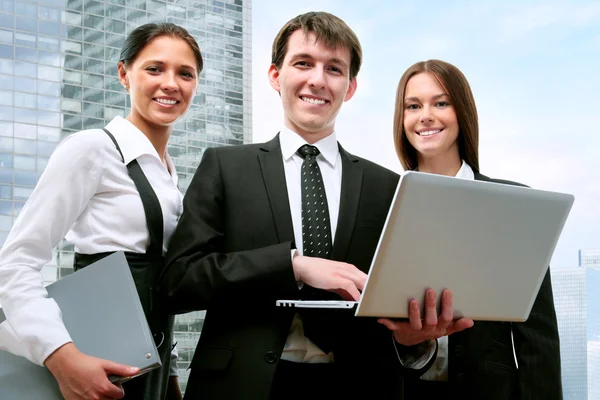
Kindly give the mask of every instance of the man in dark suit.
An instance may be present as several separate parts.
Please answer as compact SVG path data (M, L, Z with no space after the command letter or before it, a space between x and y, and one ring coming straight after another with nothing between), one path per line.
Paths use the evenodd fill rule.
M207 149L185 197L183 214L169 247L166 268L159 285L171 313L207 309L207 316L193 360L185 399L235 399L402 398L402 376L419 375L427 365L411 365L410 358L427 362L435 358L436 341L421 342L468 328L474 323L469 320L452 321L451 299L443 301L443 316L426 315L425 327L407 330L407 342L374 319L353 318L353 311L299 311L274 306L277 299L359 299L399 178L397 174L347 152L337 142L334 124L341 105L355 94L362 53L357 37L343 21L328 13L306 13L291 20L281 30L273 43L272 64L269 70L270 84L280 94L284 111L284 125L280 133L268 143ZM421 322L417 307L410 320Z

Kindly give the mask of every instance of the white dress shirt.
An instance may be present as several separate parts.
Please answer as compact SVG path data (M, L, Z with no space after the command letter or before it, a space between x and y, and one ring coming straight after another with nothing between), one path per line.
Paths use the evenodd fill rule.
M62 321L60 309L54 300L48 297L43 284L41 268L52 259L52 251L64 236L74 245L77 252L88 254L121 250L144 253L149 243L149 235L142 202L134 183L129 177L126 164L136 158L160 202L164 219L163 253L182 212L182 195L177 186L178 177L171 159L166 152L164 165L148 138L130 122L117 116L106 126L118 142L125 159L124 164L114 144L105 132L99 129L84 130L71 135L64 139L52 155L32 194L20 213L0 252L0 300L7 319L0 327L0 348L25 357L39 365L58 348L72 340Z
M422 380L438 381L448 381L448 335L437 339L438 345L438 350L436 359L432 365L421 377ZM466 162L462 161L461 167L455 176L457 178L469 180L474 180L474 173L471 167ZM430 355L422 366L426 365L431 356Z
M307 143L304 139L285 126L281 131L279 137L282 152L285 175L296 246L299 255L302 255L303 250L301 212L302 207L301 186L301 169L304 159L296 153L299 148ZM331 228L332 245L335 235L339 213L342 173L342 163L335 132L313 144L320 152L316 159L322 175L327 198ZM287 361L313 363L327 363L333 361L333 354L327 355L308 339L304 335L301 318L296 314L293 321L281 358Z

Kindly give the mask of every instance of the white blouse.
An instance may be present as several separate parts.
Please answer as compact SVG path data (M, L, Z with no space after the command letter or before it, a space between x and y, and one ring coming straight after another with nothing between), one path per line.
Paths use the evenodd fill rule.
M43 285L41 268L52 259L52 251L65 235L79 253L90 254L120 250L144 253L149 243L149 236L142 202L134 183L129 177L126 164L136 158L161 203L164 223L163 253L183 210L182 195L177 186L178 178L171 158L165 153L165 166L149 139L130 122L118 116L106 126L118 142L125 159L124 163L114 144L105 132L99 129L84 130L69 136L57 147L32 194L20 213L0 252L0 301L7 320L0 325L0 348L25 357L41 366L48 356L71 339L62 321L59 307L54 300L47 297L47 292Z

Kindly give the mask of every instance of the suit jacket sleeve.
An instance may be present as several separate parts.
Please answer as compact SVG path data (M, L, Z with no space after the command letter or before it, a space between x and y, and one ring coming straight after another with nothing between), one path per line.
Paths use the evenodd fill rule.
M166 262L166 267L159 280L159 291L166 303L169 312L176 313L205 309L219 297L229 294L240 294L251 291L267 297L274 302L278 298L289 298L297 295L298 290L293 273L291 258L292 241L250 250L228 253L225 235L226 229L226 212L225 195L226 185L223 181L218 149L207 149L184 198L184 211L169 245ZM236 225L236 229L245 229L241 221Z
M518 364L520 399L562 399L561 371L560 358L559 337L551 284L550 271L548 270L543 281L527 322L513 324L513 335Z

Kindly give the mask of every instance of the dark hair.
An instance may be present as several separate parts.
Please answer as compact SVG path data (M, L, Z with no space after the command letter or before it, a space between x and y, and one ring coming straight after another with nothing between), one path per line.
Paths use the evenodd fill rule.
M404 101L406 85L411 78L418 74L427 72L432 73L441 87L445 89L453 105L459 127L458 143L460 156L474 171L479 172L478 149L478 116L474 98L468 82L462 72L452 64L439 60L429 60L414 64L402 75L397 90L394 119L394 141L397 153L404 170L414 170L417 166L417 152L407 139L404 129L404 112L405 106Z
M198 74L203 70L203 61L199 46L195 39L188 32L185 28L172 23L148 23L138 27L131 32L126 38L120 54L119 61L124 63L127 66L134 62L141 51L153 40L159 37L168 36L184 40L190 47L193 52L196 59Z
M335 49L339 46L347 48L351 56L351 61L349 74L350 80L354 79L357 75L360 69L362 61L362 51L360 43L356 35L343 20L329 13L323 12L310 12L300 15L287 22L279 32L273 42L271 63L280 69L287 52L287 46L290 35L301 28L305 35L311 32L315 34L317 42L322 40L326 47Z

